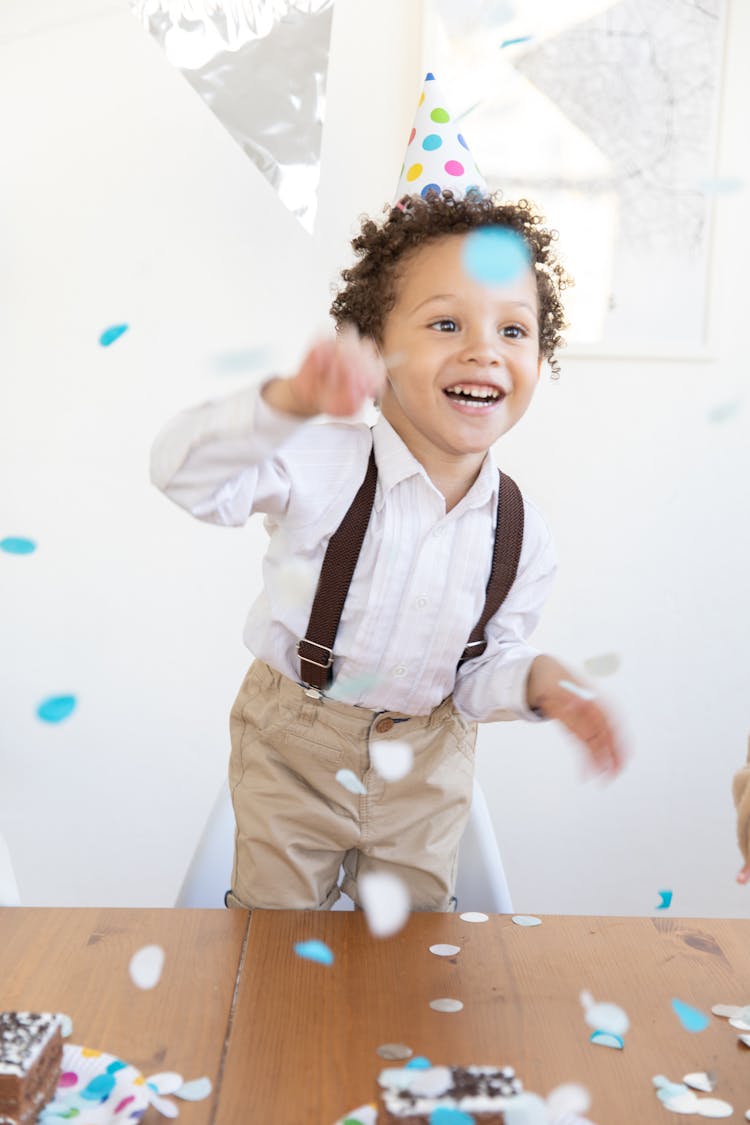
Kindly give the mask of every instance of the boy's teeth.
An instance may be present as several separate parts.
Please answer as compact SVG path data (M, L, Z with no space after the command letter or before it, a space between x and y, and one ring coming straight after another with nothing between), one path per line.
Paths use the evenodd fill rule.
M496 388L480 386L468 386L460 384L447 388L448 393L456 395L460 394L477 399L493 399L499 397L499 392Z

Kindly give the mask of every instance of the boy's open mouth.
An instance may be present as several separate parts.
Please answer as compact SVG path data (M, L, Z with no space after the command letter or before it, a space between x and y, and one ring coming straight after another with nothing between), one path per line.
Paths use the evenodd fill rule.
M476 410L487 410L498 404L505 397L505 393L497 387L489 384L459 383L443 389L444 393L453 403Z

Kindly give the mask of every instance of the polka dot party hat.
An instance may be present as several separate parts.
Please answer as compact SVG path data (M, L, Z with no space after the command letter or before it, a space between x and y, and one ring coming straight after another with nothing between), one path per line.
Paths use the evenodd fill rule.
M406 194L420 194L425 198L430 190L440 191L449 187L456 196L464 196L473 190L483 195L487 194L487 185L477 168L466 142L451 114L438 82L430 71L426 76L395 197L396 201Z

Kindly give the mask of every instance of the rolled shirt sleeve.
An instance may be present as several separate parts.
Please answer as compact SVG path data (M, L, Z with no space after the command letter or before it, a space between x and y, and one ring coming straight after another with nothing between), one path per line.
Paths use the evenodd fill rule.
M533 504L524 499L524 535L517 576L502 606L488 623L486 630L487 646L482 655L461 665L457 674L453 697L457 709L470 721L489 722L520 718L538 722L541 717L528 707L526 695L527 681L532 662L541 653L527 641L537 626L557 570L557 561L551 534L545 521Z

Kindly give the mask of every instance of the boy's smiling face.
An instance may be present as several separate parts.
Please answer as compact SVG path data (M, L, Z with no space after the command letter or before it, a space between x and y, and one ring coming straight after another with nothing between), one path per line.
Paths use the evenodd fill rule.
M533 397L542 365L538 342L538 295L533 271L530 265L515 279L497 286L484 285L466 273L461 259L466 234L451 234L440 237L413 252L406 260L397 283L395 306L385 319L381 352L394 360L380 404L384 415L417 458L425 463L435 458L449 462L484 455L488 448L521 418Z

